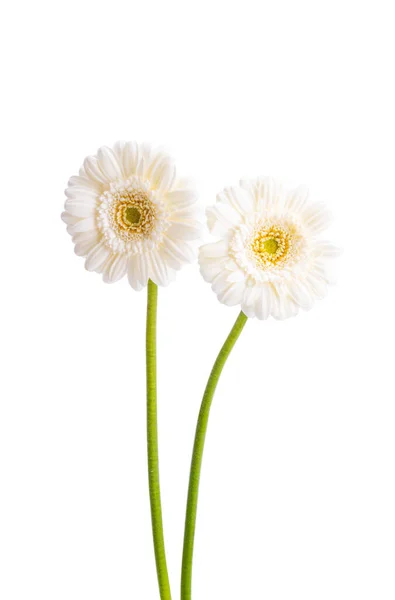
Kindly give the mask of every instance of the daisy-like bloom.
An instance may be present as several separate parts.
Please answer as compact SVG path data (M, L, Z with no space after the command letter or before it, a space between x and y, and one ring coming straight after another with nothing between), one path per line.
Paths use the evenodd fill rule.
M230 306L240 304L245 316L265 319L271 315L279 320L298 314L299 308L310 309L316 299L324 297L331 279L328 263L340 252L331 244L316 238L330 223L329 213L321 203L310 203L308 190L303 187L287 191L277 182L269 178L260 178L252 181L241 181L239 186L226 189L218 195L216 205L207 209L207 218L210 231L221 237L219 241L201 246L199 259L201 272L205 280L212 284L212 288L221 302Z
M186 263L193 261L196 253L194 240L200 238L201 228L195 206L196 195L186 182L177 179L173 160L163 151L133 142L118 142L111 148L104 146L98 150L97 155L86 158L78 176L71 177L65 192L67 199L62 217L75 245L76 254L85 258L86 270L101 273L105 282L113 283L127 274L131 286L138 291L147 285L149 278L158 285L166 285L174 279L176 271Z

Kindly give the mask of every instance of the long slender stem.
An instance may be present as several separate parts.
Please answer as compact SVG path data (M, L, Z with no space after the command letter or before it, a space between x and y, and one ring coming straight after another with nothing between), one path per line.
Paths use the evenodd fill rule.
M157 415L156 344L157 299L158 291L157 286L150 280L148 284L147 311L146 336L146 370L147 392L147 440L148 462L149 489L151 512L152 530L159 590L161 600L171 600L171 595L166 561L161 502L159 471L158 446Z
M245 325L247 318L241 311L230 333L221 349L212 369L204 394L199 414L196 431L190 473L188 494L185 523L181 584L181 600L191 600L192 570L193 553L200 477L203 454L210 409L220 375L228 357Z

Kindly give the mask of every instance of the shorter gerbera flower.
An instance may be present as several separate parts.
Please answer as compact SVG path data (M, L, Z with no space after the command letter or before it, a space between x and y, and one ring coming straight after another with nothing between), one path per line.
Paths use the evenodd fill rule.
M173 160L163 151L131 142L117 142L113 148L101 147L96 155L86 158L78 176L71 177L65 192L67 199L62 217L75 245L75 253L86 258L85 265L87 270L102 273L104 281L111 283L117 281L127 274L131 286L138 291L147 285L149 278L158 285L166 285L174 279L176 270L195 259L196 249L193 241L200 238L201 226L195 206L196 195L186 182L177 179Z
M324 297L331 279L328 268L329 261L339 254L338 249L328 242L319 240L317 236L329 225L330 217L323 204L310 204L308 190L303 187L287 191L277 182L269 178L241 181L239 186L227 188L217 196L217 204L207 209L207 218L210 231L221 237L219 241L201 246L199 259L201 272L205 280L212 284L212 288L221 302L230 306L240 304L245 316L265 319L271 315L279 320L298 314L299 308L310 309L316 299Z

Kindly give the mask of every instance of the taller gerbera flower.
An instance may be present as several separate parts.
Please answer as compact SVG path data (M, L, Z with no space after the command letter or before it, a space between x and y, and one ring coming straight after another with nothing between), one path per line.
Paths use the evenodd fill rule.
M147 285L149 278L158 285L167 285L175 276L175 272L184 264L195 259L195 248L191 241L200 238L200 226L195 207L196 195L182 180L177 180L173 160L163 151L133 142L118 142L111 148L104 146L98 150L97 155L86 158L78 176L71 177L66 192L65 212L61 215L74 242L76 255L86 257L85 265L87 270L102 273L104 281L112 283L120 279L127 273L130 284L136 291Z
M329 224L329 215L325 207L320 203L311 204L308 200L308 190L302 187L286 192L280 184L269 178L242 181L239 186L228 188L218 195L216 205L207 209L208 224L211 232L222 237L218 242L201 246L199 259L202 275L212 286L220 301L229 305L240 304L245 315L265 319L270 315L280 320L296 314L300 308L310 309L315 299L325 296L329 282L328 261L338 254L338 250L326 241L320 241L317 237Z

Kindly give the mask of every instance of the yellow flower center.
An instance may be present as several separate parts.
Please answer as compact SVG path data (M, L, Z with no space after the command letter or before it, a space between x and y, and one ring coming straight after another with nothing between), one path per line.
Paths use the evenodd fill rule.
M139 209L135 206L128 206L125 208L124 215L124 220L126 220L131 225L136 225L140 222L141 218L141 213Z
M154 204L144 192L137 190L123 190L113 194L111 206L109 212L112 227L117 232L118 236L126 241L138 237L145 236L151 232L155 224L156 212Z
M263 250L268 253L271 254L275 254L277 251L279 245L278 241L274 238L270 238L266 240L265 240L263 244Z
M291 232L281 226L276 225L262 226L255 234L251 242L251 248L255 256L256 261L261 268L267 268L275 266L279 266L285 262L288 256L292 246L292 236Z

